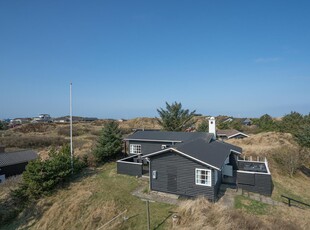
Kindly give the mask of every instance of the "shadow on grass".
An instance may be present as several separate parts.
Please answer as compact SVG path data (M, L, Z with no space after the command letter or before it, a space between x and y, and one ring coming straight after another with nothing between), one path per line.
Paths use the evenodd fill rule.
M170 212L172 213L169 213L167 217L154 228L154 230L159 229L166 221L168 219L174 214L174 212Z
M303 165L300 169L300 171L308 177L310 177L310 169L304 166Z
M8 220L6 223L0 224L0 229L10 230L17 229L28 229L32 227L36 222L36 220L40 219L43 215L46 210L53 204L49 203L45 203L45 204L41 206L37 206L36 203L29 203L26 208L22 211L15 208L16 212L14 213L14 217L12 214L12 219Z

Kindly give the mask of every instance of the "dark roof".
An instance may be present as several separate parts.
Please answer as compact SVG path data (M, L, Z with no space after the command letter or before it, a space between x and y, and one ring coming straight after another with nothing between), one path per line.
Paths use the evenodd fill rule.
M195 160L199 161L219 170L221 169L225 161L231 152L232 151L239 153L243 152L241 148L224 142L216 141L210 141L203 138L199 138L186 143L175 146L174 148L169 148L165 150L145 155L144 157L160 154L171 150L175 150L180 152L194 159Z
M156 141L172 141L181 142L193 140L199 138L204 138L209 141L211 140L213 135L205 132L178 132L158 131L138 131L128 136L125 140L138 140L145 141L149 140Z
M247 137L248 135L245 134L237 130L231 129L229 130L217 130L217 136L227 136L228 138L232 136L239 135L237 134L243 135Z
M37 153L31 150L27 150L23 151L9 152L0 153L0 167L17 164L27 162L35 159L38 157Z
M246 123L252 123L252 120L248 118L245 119L241 122Z
M204 162L217 168L220 169L229 155L230 155L231 151L234 151L239 153L243 152L241 148L224 142L216 141L207 142L206 140L202 139L197 139L190 142L177 146L176 149L194 158Z

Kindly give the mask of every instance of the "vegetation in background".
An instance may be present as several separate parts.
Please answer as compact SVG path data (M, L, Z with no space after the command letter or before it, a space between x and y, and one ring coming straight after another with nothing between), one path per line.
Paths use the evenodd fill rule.
M281 147L281 148L275 150L273 154L273 158L278 165L279 165L283 172L286 172L291 178L296 173L299 168L303 165L304 161L304 154L296 148Z
M292 112L289 114L285 115L282 119L280 123L279 130L282 132L292 133L293 135L304 125L306 120L304 118L300 113L296 112Z
M5 147L25 148L37 148L44 147L57 146L61 146L68 142L65 138L61 137L49 136L34 136L30 135L32 136L20 136L10 137L12 136L5 137L1 137L0 142L0 144L7 146Z
M0 122L0 130L7 130L8 129L8 125L7 122L1 121Z
M276 122L273 119L270 115L266 114L255 120L254 119L254 123L259 127L260 131L268 132L269 131L277 131L278 129Z
M207 120L203 120L198 126L197 128L197 132L208 132L209 130L209 124Z
M230 129L230 127L228 123L229 122L219 122L217 126L217 128L221 130Z
M191 112L187 109L183 109L181 103L174 102L171 105L166 102L166 109L161 108L156 110L159 114L160 118L156 118L158 122L162 127L164 130L169 131L184 131L189 128L194 124L193 118L195 115L195 110Z
M121 152L122 148L122 134L117 122L113 121L110 121L104 125L104 127L101 131L101 133L98 142L94 151L94 155L96 159L97 162L105 162L112 158L116 158L114 157Z

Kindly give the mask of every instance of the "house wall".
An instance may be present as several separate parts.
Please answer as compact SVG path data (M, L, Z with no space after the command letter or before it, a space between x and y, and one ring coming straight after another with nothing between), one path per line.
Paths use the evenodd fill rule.
M14 165L4 166L0 168L0 175L2 175L4 174L6 178L12 176L22 174L25 170L26 166L28 163L29 162L25 162L23 163L16 164Z
M161 147L163 145L167 145L172 146L172 143L162 142L152 142L132 141L128 141L127 151L129 151L126 153L130 154L130 144L140 144L141 146L141 150L143 155L144 155L155 152L162 150Z
M120 174L124 174L128 175L142 177L143 167L142 163L137 163L133 164L129 162L123 161L118 161L117 164L117 173Z
M237 172L237 186L242 189L251 192L258 193L264 195L271 196L273 188L273 184L272 182L271 175L270 174L266 174L250 173Z
M238 168L237 159L237 155L233 153L232 152L229 156L229 164L233 166L233 170L237 170Z
M151 157L150 176L151 190L166 192L181 195L193 197L195 196L202 195L212 201L215 201L217 194L218 189L221 182L221 176L222 175L218 174L218 180L216 185L214 172L215 170L208 167L174 152L167 152ZM195 168L206 169L211 169L211 174L212 178L211 187L208 186L198 185L195 184ZM152 179L153 171L157 171L157 179Z

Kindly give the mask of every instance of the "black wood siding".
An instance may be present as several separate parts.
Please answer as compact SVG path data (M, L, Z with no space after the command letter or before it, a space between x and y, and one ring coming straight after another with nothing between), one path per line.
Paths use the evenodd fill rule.
M130 144L140 144L141 146L141 150L143 155L144 155L155 152L162 150L161 146L163 145L167 145L169 147L173 146L172 143L162 142L151 142L133 141L129 141L128 146L128 151L130 154Z
M247 173L237 172L237 181L238 187L250 192L258 193L264 195L271 196L273 188L272 179L271 180L271 175L267 174L255 174Z
M124 174L133 176L137 176L141 177L142 176L143 168L142 163L140 164L135 164L129 163L118 161L117 164L117 173L120 174Z
M6 178L12 176L22 174L25 170L26 166L28 163L29 162L25 162L23 163L16 164L14 165L4 166L0 168L0 175L2 175L4 174Z
M151 177L150 181L152 190L166 192L181 195L193 197L200 195L204 196L210 200L215 201L220 183L221 174L218 174L218 181L215 186L215 170L208 167L204 165L198 163L177 153L171 152L167 152L151 157L150 173ZM206 169L211 169L211 173L212 179L211 187L207 186L197 185L195 183L195 168ZM152 174L153 170L157 172L157 178L155 179L152 178Z

